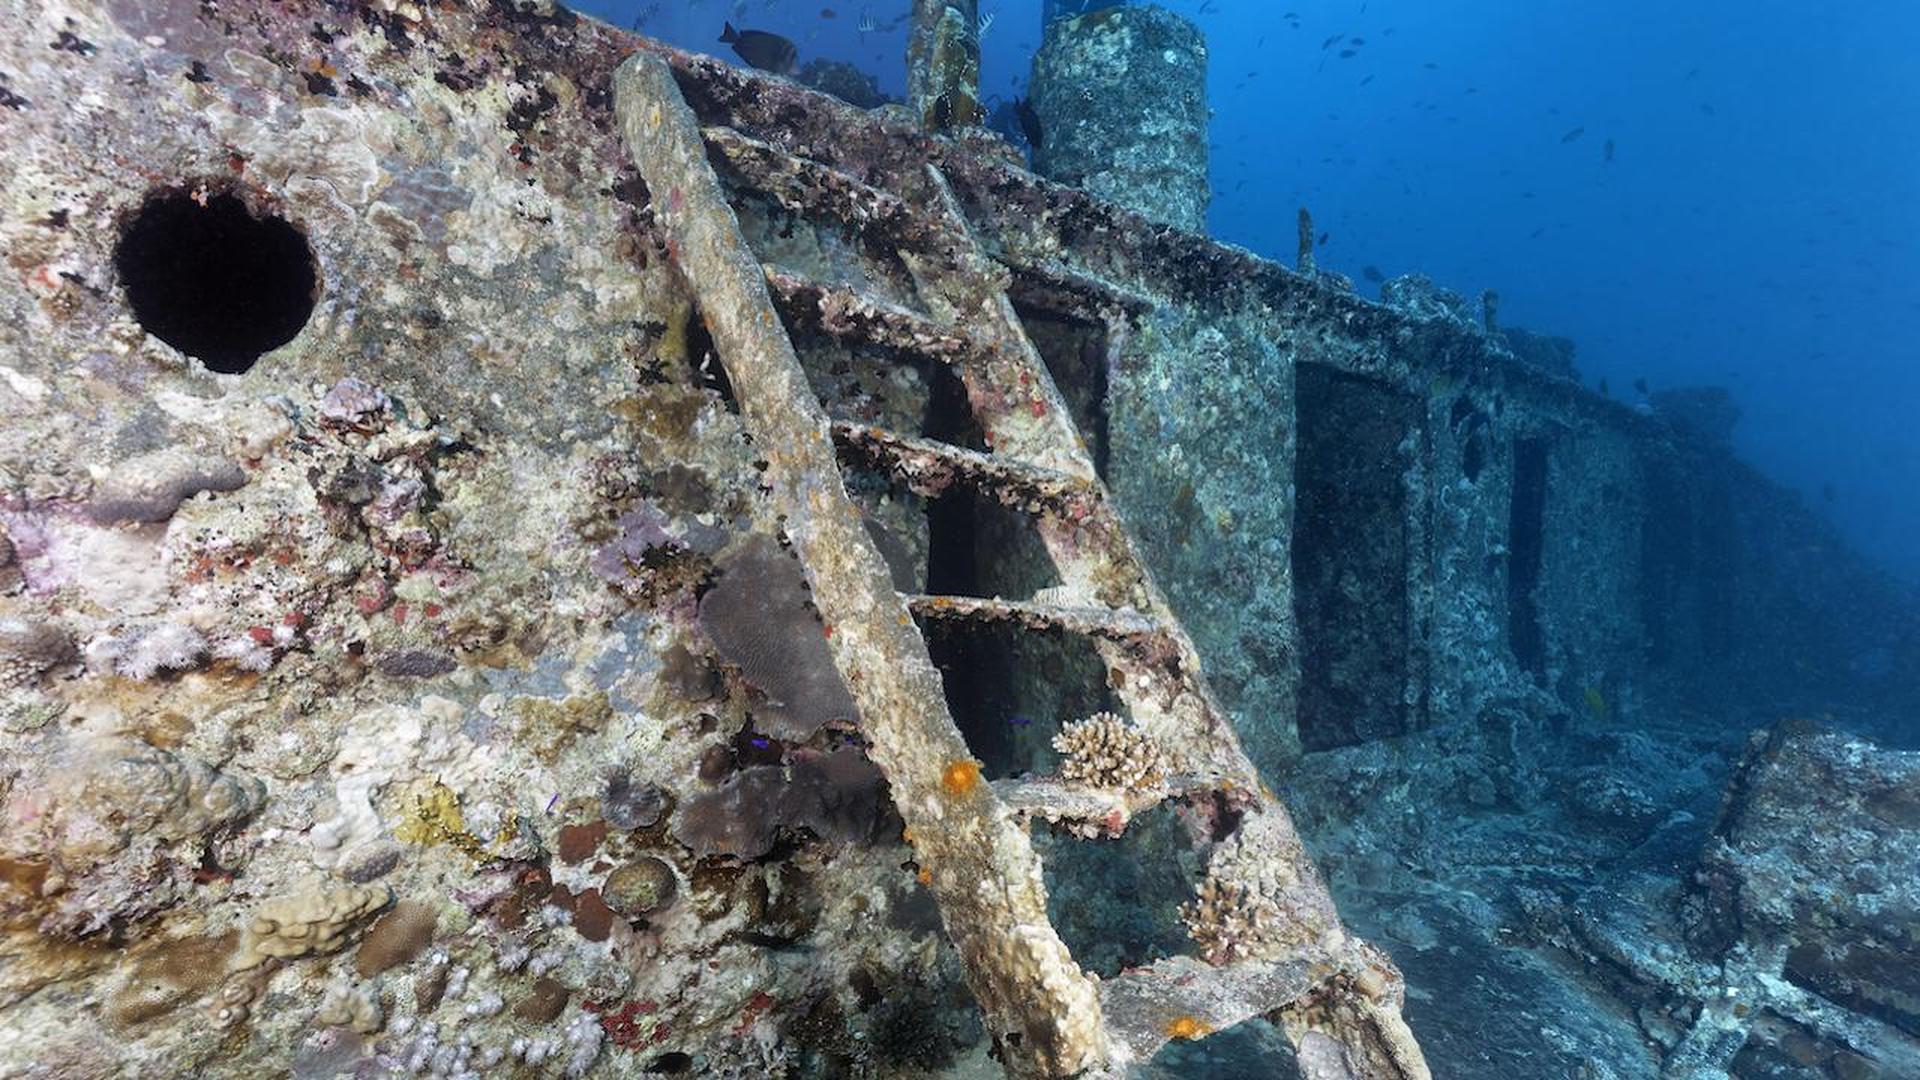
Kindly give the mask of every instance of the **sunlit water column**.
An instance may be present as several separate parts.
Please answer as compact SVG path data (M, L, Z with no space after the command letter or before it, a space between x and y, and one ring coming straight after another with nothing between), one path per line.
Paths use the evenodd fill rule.
M1048 22L1028 91L1043 134L1034 165L1041 174L1082 187L1154 219L1196 232L1204 232L1209 195L1205 39L1196 25L1159 7L1114 6Z

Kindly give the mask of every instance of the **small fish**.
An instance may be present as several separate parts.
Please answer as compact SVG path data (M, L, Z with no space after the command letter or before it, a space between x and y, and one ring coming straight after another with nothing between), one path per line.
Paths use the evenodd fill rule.
M1016 727L1026 727L1031 725L1032 721L1030 717L1016 715L1009 718L1009 725Z
M1575 127L1563 135L1560 140L1562 144L1570 143L1579 139L1584 133L1584 127Z
M1357 51L1349 48L1341 50L1339 54L1339 58L1346 59L1357 55Z
M820 13L821 19L833 19L837 18L837 12L831 8L823 8Z
M1376 267L1372 265L1367 265L1363 267L1362 275L1365 280L1372 283L1382 283L1385 279L1384 274Z
M770 32L754 30L738 31L729 22L724 24L724 29L719 41L732 45L735 52L751 67L779 74L791 74L796 68L798 47L789 39Z
M1319 234L1316 242L1316 246L1323 246L1328 242L1330 233L1324 231Z
M1610 138L1605 141L1603 148L1603 163L1610 163L1614 160L1615 152L1615 141Z

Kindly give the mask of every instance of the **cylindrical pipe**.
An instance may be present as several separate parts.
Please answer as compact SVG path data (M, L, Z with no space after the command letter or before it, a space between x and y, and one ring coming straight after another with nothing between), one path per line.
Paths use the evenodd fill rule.
M979 101L980 56L978 0L915 0L908 46L908 85L910 106L925 129L939 131L981 123L985 112Z
M1156 6L1118 6L1050 22L1033 65L1029 96L1042 135L1034 157L1036 171L1134 210L1150 218L1194 232L1205 232L1209 192L1206 79L1207 51L1203 35L1194 23Z

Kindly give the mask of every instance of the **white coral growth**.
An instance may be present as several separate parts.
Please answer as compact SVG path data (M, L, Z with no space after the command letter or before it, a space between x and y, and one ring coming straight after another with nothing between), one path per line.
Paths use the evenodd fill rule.
M1064 755L1059 774L1066 781L1102 787L1136 790L1157 787L1165 780L1165 758L1159 747L1151 738L1112 712L1099 712L1083 720L1065 724L1052 741L1053 748Z
M1281 917L1278 905L1255 888L1244 883L1210 877L1204 882L1196 899L1182 906L1181 915L1203 958L1212 964L1220 965L1267 956L1276 942L1275 930Z
M601 1053L604 1036L604 1030L597 1017L590 1013L582 1012L570 1021L564 1033L565 1048L568 1052L564 1073L569 1078L583 1077L590 1070Z
M131 641L120 645L114 664L115 669L120 675L137 680L151 680L163 671L185 671L198 668L207 655L208 643L199 631L189 626L175 623L160 623L149 628Z
M1250 821L1239 834L1219 847L1209 859L1208 874L1196 898L1181 907L1181 917L1204 959L1216 965L1251 959L1270 959L1295 950L1336 947L1341 935L1337 912L1289 826L1281 820Z

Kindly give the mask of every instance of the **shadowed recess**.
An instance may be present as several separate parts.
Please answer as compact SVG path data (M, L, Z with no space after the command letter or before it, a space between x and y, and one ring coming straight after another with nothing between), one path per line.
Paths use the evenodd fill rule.
M116 267L137 320L147 332L220 373L237 374L249 370L261 355L290 341L304 326L317 299L318 285L313 254L303 233L282 217L255 215L239 197L230 193L208 195L199 190L175 189L151 196L126 226L115 254Z

